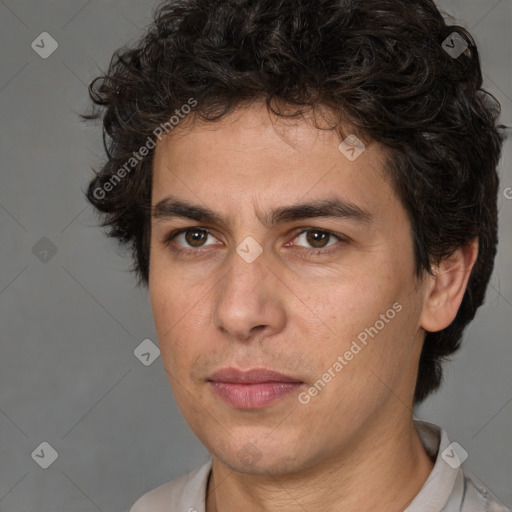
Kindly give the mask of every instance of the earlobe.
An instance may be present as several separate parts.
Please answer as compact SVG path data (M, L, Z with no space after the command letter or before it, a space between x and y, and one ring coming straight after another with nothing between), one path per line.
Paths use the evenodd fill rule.
M447 327L454 320L463 298L471 272L477 259L478 251L478 239L474 238L469 244L458 248L448 257L444 259L437 265L432 267L434 275L428 277L428 284L422 312L420 319L420 326L428 332L437 332Z

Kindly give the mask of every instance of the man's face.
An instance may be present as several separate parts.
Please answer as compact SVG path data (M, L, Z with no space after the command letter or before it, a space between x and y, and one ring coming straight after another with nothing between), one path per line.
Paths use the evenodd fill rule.
M414 277L413 247L408 216L382 172L384 160L383 148L372 142L353 162L338 148L340 140L334 131L320 131L304 120L271 120L264 105L256 105L211 124L192 124L183 134L176 131L157 145L154 162L152 206L160 204L158 217L152 222L149 290L162 357L176 400L187 422L208 450L230 468L241 472L278 474L307 468L336 458L379 433L399 418L409 416L423 334L419 326L426 287ZM265 369L287 375L294 383L255 377L260 383L227 383L228 377L214 377L214 373L227 368L238 370ZM295 205L337 200L351 206L336 216L316 216L312 210L291 211L272 220L272 213ZM176 215L177 210L192 216L188 208L171 208L170 195L173 200L213 211L218 219L196 220ZM189 229L165 243L168 236L184 227Z

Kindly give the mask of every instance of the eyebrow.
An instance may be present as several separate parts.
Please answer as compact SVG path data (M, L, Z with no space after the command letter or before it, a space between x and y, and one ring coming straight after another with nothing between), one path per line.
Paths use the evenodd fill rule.
M370 212L350 202L334 197L335 198L321 199L280 207L273 210L260 219L266 226L274 226L282 223L319 217L324 218L338 218L366 223L370 223L374 217ZM177 217L191 219L201 223L210 223L226 228L228 224L223 217L209 208L204 206L189 203L170 196L159 201L152 209L152 217L155 221L166 220Z

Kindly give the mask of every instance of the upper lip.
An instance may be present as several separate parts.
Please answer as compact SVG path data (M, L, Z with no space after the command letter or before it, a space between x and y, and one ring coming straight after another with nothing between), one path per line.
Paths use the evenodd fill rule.
M303 381L297 379L278 372L262 368L257 368L246 370L240 370L233 368L224 368L211 375L207 380L209 381L233 383L251 384L269 382L294 382L299 383Z

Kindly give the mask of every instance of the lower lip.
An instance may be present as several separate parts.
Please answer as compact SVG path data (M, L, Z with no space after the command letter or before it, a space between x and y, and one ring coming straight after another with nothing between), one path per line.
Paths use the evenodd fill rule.
M211 381L209 382L216 394L233 407L241 409L256 409L264 407L293 392L304 384L296 382L268 382L249 384L245 384Z

